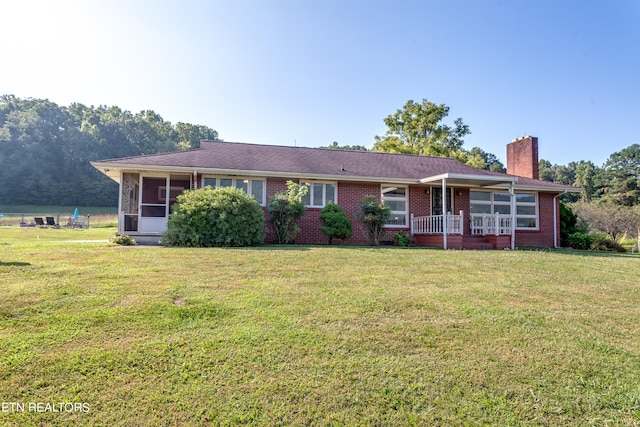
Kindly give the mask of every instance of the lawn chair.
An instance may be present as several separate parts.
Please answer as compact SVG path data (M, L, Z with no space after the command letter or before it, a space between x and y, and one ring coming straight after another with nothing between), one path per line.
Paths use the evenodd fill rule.
M54 217L46 217L46 220L47 226L55 227L57 228L58 226L56 225Z
M45 224L42 217L35 217L34 219L36 226L40 226L44 227L45 225Z

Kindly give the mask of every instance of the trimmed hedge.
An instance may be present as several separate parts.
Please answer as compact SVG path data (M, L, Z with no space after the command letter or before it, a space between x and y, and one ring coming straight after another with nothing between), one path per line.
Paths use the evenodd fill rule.
M230 187L213 188L208 186L201 189L186 191L177 197L177 203L173 205L173 212L168 221L168 228L163 237L163 244L170 246L205 247L224 246L228 247L251 246L263 243L265 232L264 212L256 200L242 190Z

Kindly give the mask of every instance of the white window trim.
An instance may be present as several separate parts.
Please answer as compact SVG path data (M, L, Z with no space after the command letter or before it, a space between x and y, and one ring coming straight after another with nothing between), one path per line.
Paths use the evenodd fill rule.
M327 205L326 194L326 185L328 184L334 186L334 195L335 201L329 202L337 204L338 198L338 183L335 181L329 181L307 180L300 180L299 185L307 186L308 190L309 200L310 204L306 204L305 207L310 208L322 208ZM313 184L322 184L322 205L314 205L313 202L314 198L313 189Z
M511 212L515 216L516 226L516 230L527 231L540 231L539 204L539 195L535 192L516 192L514 204L515 212ZM479 204L491 206L491 213L495 212L494 205L511 205L511 202L494 201L494 194L507 194L503 191L490 191L479 189L470 189L474 192L479 192L490 193L490 201L476 200L469 200L470 204ZM536 220L536 227L517 227L517 218L531 218ZM535 206L535 215L517 215L517 207L520 206ZM532 194L535 198L535 202L517 202L517 194ZM480 214L470 214L471 215L482 215Z
M199 188L205 188L205 179L216 179L216 188L220 188L220 183L222 179L228 179L232 180L232 187L237 189L236 180L244 181L248 181L247 186L247 194L252 195L251 191L252 185L252 181L261 181L263 184L262 200L255 200L262 206L266 206L266 178L247 177L237 176L215 175L202 175L200 180L200 184Z
M404 185L390 184L382 183L380 187L381 201L384 201L385 199L384 193L382 191L383 187L388 187L405 188L405 197L401 198L395 196L394 200L401 201L405 201L405 211L391 211L390 214L391 217L390 220L396 215L401 215L405 216L405 224L385 224L384 227L394 229L405 229L410 227L409 210L409 185Z
M540 229L539 201L539 194L535 192L516 192L515 208L516 210L515 214L516 224L516 230L531 231L539 231ZM517 227L517 218L535 218L536 222L536 227ZM535 215L517 215L517 207L520 206L535 206ZM529 202L517 202L517 194L530 194L534 195L535 200L533 203Z

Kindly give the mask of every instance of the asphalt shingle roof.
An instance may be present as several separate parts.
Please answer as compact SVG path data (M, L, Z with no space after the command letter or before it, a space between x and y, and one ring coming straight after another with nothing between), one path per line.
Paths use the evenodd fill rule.
M123 168L168 167L234 171L243 172L266 172L283 176L294 175L326 176L335 179L379 178L382 182L386 179L397 179L414 181L447 173L483 176L504 177L510 175L474 168L450 158L371 152L333 150L313 148L280 146L214 141L202 141L200 148L186 151L104 160L95 163L105 163ZM561 190L568 187L548 182L519 177L518 184L540 187L547 187L551 190Z

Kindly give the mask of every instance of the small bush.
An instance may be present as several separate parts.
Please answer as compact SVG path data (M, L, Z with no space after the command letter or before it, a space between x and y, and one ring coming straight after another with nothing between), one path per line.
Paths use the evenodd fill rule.
M318 228L329 237L329 245L332 245L333 238L346 239L352 236L352 223L342 209L336 204L331 203L323 208L320 214L320 220L323 224Z
M170 246L204 247L223 246L232 247L257 245L263 242L265 229L263 210L255 199L239 189L229 187L213 188L208 186L203 188L185 192L178 196L177 202L173 207L173 212L169 219L167 230L163 237L163 243Z
M591 246L591 250L603 251L626 252L626 250L621 244L616 241L612 239L607 235L602 233L596 233L592 235L593 239Z
M271 198L268 208L269 214L269 221L272 225L278 242L280 244L292 243L297 235L301 230L298 224L299 219L307 212L302 198L308 193L308 186L296 184L292 181L287 181L288 190L279 192L275 196Z
M412 235L404 231L400 231L394 235L394 240L398 246L403 247L409 247L413 242Z
M132 237L128 235L118 235L120 236L116 236L110 241L113 243L120 245L134 246L138 244L137 243L136 240Z
M361 210L362 211L356 214L357 219L363 224L365 232L371 245L376 246L380 246L380 240L385 233L384 227L390 216L390 208L382 201L377 201L375 196L369 195L364 196L364 201L360 206Z
M590 249L594 239L590 234L581 232L575 232L568 235L566 244L572 248L581 250L585 250Z

